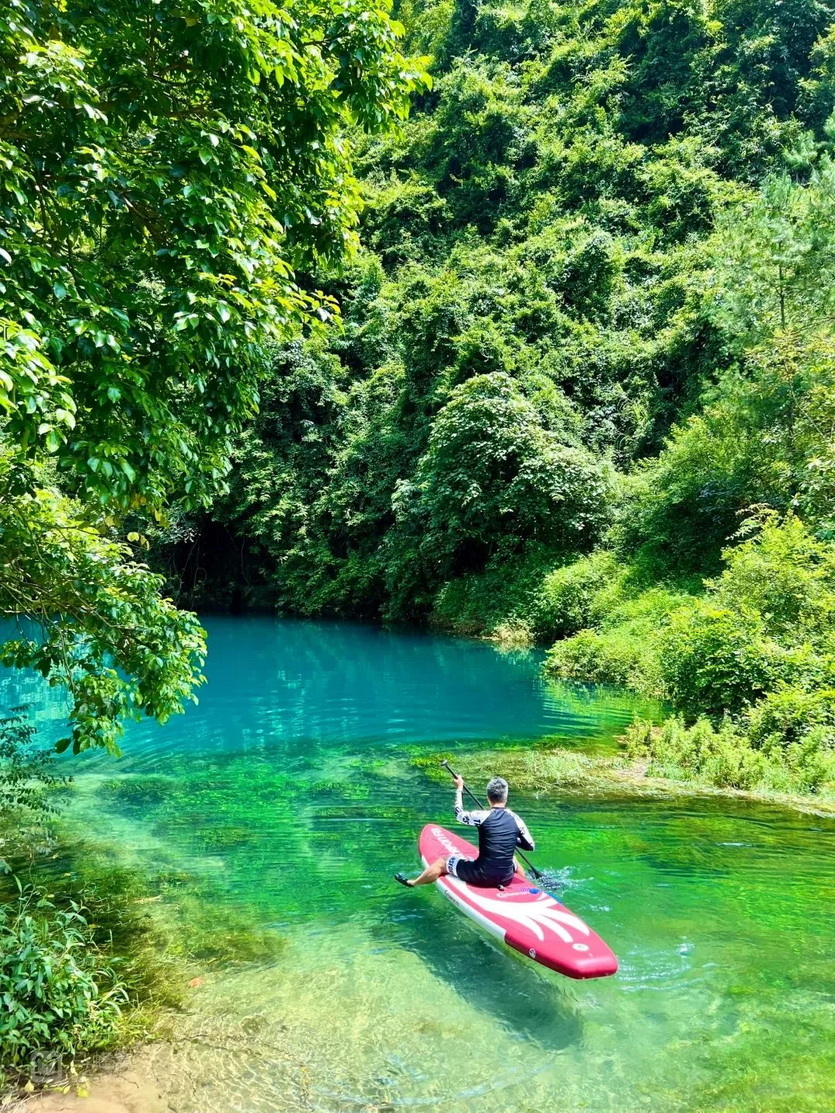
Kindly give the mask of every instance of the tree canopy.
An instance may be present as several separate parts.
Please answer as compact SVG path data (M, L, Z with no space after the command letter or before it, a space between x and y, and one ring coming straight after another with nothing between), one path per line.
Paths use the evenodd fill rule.
M788 377L766 350L775 334L828 313L829 187L835 89L827 63L835 6L808 0L766 11L762 5L618 2L449 5L416 0L401 7L415 49L433 50L438 79L397 134L367 138L361 146L363 251L353 269L327 288L342 304L345 324L299 352L275 351L269 378L276 384L238 453L231 500L216 504L213 514L246 540L280 604L305 611L426 618L447 581L548 550L553 564L598 542L617 518L635 546L647 541L654 498L664 500L662 474L675 486L703 490L703 510L690 505L668 547L686 572L715 569L742 507L777 496L781 466L749 450L756 423L766 419L765 394ZM630 513L621 516L617 497L573 530L571 505L549 496L570 453L628 478ZM522 471L509 426L529 413ZM696 448L697 428L716 427L714 461ZM647 460L664 453L644 498L636 499ZM684 465L685 428L694 451ZM729 430L719 448L719 421Z
M5 659L74 686L77 741L110 740L119 715L174 711L198 675L203 648L197 624L160 595L161 583L193 605L257 599L297 612L432 621L455 629L558 641L549 658L555 673L588 680L617 680L673 700L687 720L703 710L715 725L728 714L745 745L759 747L772 707L820 705L808 754L830 744L826 680L830 642L797 612L790 635L771 620L833 543L832 191L835 160L835 3L799 0L773 5L723 0L523 0L517 4L400 0L407 51L433 55L434 85L398 52L399 27L384 9L343 2L187 4L3 6L2 154L3 421L5 612L38 616L48 636L10 638ZM783 594L766 604L740 567L764 567ZM155 573L135 562L144 538ZM179 583L184 565L208 572Z
M228 471L229 450L242 421L256 409L264 347L334 315L335 305L309 278L312 270L336 267L353 244L359 201L348 129L378 131L406 114L410 93L425 82L422 66L405 61L397 47L400 29L383 6L348 0L277 5L268 0L165 0L143 8L130 3L44 3L4 0L0 10L0 432L3 482L0 498L0 555L9 573L0 581L0 611L37 618L44 636L18 639L4 651L6 662L34 666L72 689L75 749L96 741L113 745L119 716L128 711L170 715L198 678L204 648L195 621L158 595L159 581L125 547L149 521L162 519L173 496L186 506L205 505Z

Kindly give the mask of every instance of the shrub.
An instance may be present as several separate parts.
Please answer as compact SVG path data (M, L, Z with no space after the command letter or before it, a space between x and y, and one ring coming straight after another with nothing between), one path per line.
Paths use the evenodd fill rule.
M148 890L139 873L107 864L108 855L94 844L72 840L51 822L55 807L50 795L67 781L53 772L54 751L35 742L35 728L26 723L19 711L0 723L0 841L5 859L0 880L0 1092L35 1076L51 1075L77 1057L115 1047L145 1030L149 1017L132 1009L145 1002L173 1005L179 1003L169 958L162 954L164 941L141 902ZM22 887L17 875L31 869L35 848L49 847L48 855L40 854L37 866L40 889ZM121 1003L130 1003L131 1010L122 1016Z
M526 641L539 637L536 617L543 578L552 570L557 559L553 552L543 547L532 547L530 551L512 558L491 561L483 572L464 575L450 581L439 591L435 599L431 619L433 624L467 635L486 633L502 641L502 629L526 630Z
M21 890L17 900L0 906L0 999L4 1004L0 1019L0 1068L6 1081L31 1073L36 1067L50 1069L87 1052L103 1050L115 1045L120 1017L120 1003L127 994L111 968L105 965L92 939L92 931L77 904L66 910L59 909L45 896L30 888Z
M782 520L771 514L748 520L741 532L749 535L745 543L727 549L723 554L726 566L720 577L709 586L717 598L730 609L745 609L763 616L770 635L787 644L798 644L808 640L814 644L830 638L832 616L835 612L835 547L816 538L796 515L790 513Z
M704 717L688 728L679 717L671 717L658 729L646 724L636 724L627 732L626 745L631 757L648 759L647 774L678 779L695 779L715 786L751 789L761 780L765 763L763 757L754 753L731 722L726 721L717 729Z
M602 620L608 611L621 598L624 569L612 553L600 550L563 567L556 569L545 576L537 601L536 618L537 631L542 637L552 640L569 636Z
M548 654L546 669L559 678L594 683L620 684L642 694L656 698L664 695L659 646L659 638L668 614L682 603L686 596L663 587L654 588L630 598L624 595L630 572L627 568L622 570L615 583L602 587L593 601L593 607L603 607L603 601L617 592L622 593L618 605L602 617L597 630L584 630L562 642L557 642Z
M704 744L697 752L698 763L696 771L700 777L708 783L715 786L750 790L756 788L763 780L766 770L766 761L763 755L752 750L732 724L726 721L715 732L703 731Z
M785 685L810 692L832 684L834 655L830 620L835 608L835 549L818 539L791 513L782 522L771 516L750 523L745 529L758 531L740 545L725 552L726 568L718 578L708 583L707 597L691 601L674 612L660 641L661 663L666 692L677 708L692 718L704 713L717 722L727 715L738 716ZM779 715L780 697L764 715ZM783 710L787 714L790 697L782 696Z
M657 654L650 640L636 637L631 633L615 629L611 631L584 630L568 640L557 642L549 652L546 664L548 671L557 678L593 683L620 684L650 696L658 696L661 688Z
M766 752L773 765L779 764L789 772L792 785L791 791L818 793L825 790L835 789L835 737L832 732L819 727L808 732L802 740L782 748L770 747Z
M675 779L691 779L717 787L793 793L817 793L835 791L835 742L831 733L820 727L813 728L800 741L784 745L772 740L762 748L757 748L744 728L728 719L716 726L703 716L690 727L679 717L671 717L659 729L646 722L633 723L623 738L630 758L647 761L647 774Z
M776 746L789 746L802 740L812 731L821 730L835 738L835 690L829 689L810 691L789 685L769 693L748 713L748 736L755 747L764 749Z
M660 666L666 693L678 709L694 719L703 713L717 722L727 714L739 714L772 686L777 678L779 648L767 639L762 619L756 614L735 612L716 606L711 600L695 600L674 613L660 639Z
M530 626L522 619L512 618L496 625L493 629L490 636L493 641L502 649L510 650L515 649L525 649L531 647L534 641L533 635Z
M551 593L555 626L585 619L597 628L583 631L551 650L547 667L556 674L569 679L623 683L641 692L661 694L691 721L704 714L714 722L750 714L765 699L771 700L752 722L753 738L764 738L771 730L793 739L788 721L782 726L775 720L813 714L812 723L829 724L831 696L824 694L835 687L835 642L830 619L835 610L835 547L814 537L793 514L781 520L765 515L745 526L746 539L724 553L726 568L718 578L705 582L706 593L700 597L659 586L630 596L629 586L639 577L635 567L617 566L603 553L558 570L545 578ZM613 585L600 587L604 569L613 569Z

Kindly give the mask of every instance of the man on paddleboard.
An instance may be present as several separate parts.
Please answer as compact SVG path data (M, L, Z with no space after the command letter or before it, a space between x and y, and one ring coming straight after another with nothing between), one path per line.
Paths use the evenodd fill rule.
M535 844L523 820L507 807L508 782L500 777L493 777L487 785L487 794L490 810L465 811L463 807L464 778L455 775L456 793L454 811L457 822L477 827L479 838L479 853L475 860L456 855L435 860L416 879L408 879L401 873L395 874L395 880L409 887L433 883L443 876L450 874L474 886L492 887L510 883L515 871L514 853L517 847L530 851L535 850Z

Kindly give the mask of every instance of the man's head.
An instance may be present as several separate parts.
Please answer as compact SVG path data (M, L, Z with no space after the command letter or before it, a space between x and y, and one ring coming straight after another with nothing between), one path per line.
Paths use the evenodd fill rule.
M501 805L506 804L508 795L508 784L506 780L500 777L496 776L488 782L486 790L488 799L491 805Z

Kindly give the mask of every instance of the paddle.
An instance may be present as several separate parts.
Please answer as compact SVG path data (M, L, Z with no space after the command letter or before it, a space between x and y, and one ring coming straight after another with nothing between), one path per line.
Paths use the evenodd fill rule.
M517 849L516 853L527 865L536 879L542 879L546 875L530 862L530 861L521 851ZM484 805L469 788L465 782L464 789L477 805L480 809L485 810ZM447 759L440 762L441 767L445 767L452 777L458 776L452 768Z

